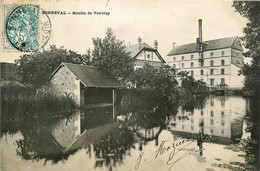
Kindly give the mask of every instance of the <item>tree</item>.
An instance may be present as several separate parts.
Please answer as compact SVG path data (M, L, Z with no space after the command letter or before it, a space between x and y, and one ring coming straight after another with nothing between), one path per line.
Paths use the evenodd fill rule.
M233 1L233 6L236 10L238 12L244 17L248 19L248 21L245 28L244 29L245 36L243 37L245 48L249 49L248 50L245 54L244 52L245 57L249 57L252 58L252 62L250 65L246 64L245 64L241 70L241 73L245 76L244 89L250 96L254 96L258 98L260 94L259 93L260 85L259 87L260 79L260 66L259 62L260 58L260 8L260 2L254 1Z
M18 73L21 75L23 83L27 83L37 85L41 85L47 82L52 72L59 66L61 62L65 62L79 64L89 64L89 58L90 60L89 52L85 55L81 55L73 51L64 49L65 48L58 48L54 45L51 45L49 50L40 52L40 51L35 52L31 54L27 54L23 55L20 59L15 62L19 66Z
M181 86L192 93L193 97L198 98L202 97L204 98L208 93L208 89L205 82L204 82L200 80L196 80L191 76L189 76L187 75L180 79L182 80Z
M134 77L133 75L132 81L136 86L138 88L145 88L149 87L150 88L161 89L168 88L174 86L178 84L175 78L175 69L174 69L167 65L166 66L154 67L148 64L146 64L142 67L144 68L138 68L135 72Z
M125 46L123 45L123 41L117 40L111 29L112 28L108 28L106 33L106 37L104 39L100 38L93 38L94 50L93 48L92 55L92 64L95 66L102 67L107 73L109 77L114 78L121 82L121 83L125 83L128 82L130 77L134 70L134 66L133 59L132 60L129 53L125 51Z

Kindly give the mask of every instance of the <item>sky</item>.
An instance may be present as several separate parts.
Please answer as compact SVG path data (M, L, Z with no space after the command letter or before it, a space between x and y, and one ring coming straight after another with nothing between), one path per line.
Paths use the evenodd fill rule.
M51 30L51 37L43 49L48 49L49 45L65 46L64 48L72 50L82 54L86 53L87 49L93 49L92 37L105 37L106 28L111 27L117 38L124 41L126 45L132 45L137 43L137 38L140 36L144 42L152 46L156 39L159 45L158 50L162 57L167 61L167 55L172 48L172 43L175 42L179 45L193 43L198 36L198 19L203 19L203 40L208 40L234 36L243 36L243 29L248 21L240 15L232 6L232 1L172 1L140 0L116 1L110 0L88 1L79 0L77 1L59 0L55 1L47 0L43 0L35 3L39 3L40 7L46 11L62 11L71 12L75 11L79 12L86 11L110 12L110 15L53 15L49 14L50 20L52 25ZM0 60L2 62L12 62L24 53L4 52L2 49ZM12 4L12 0L7 2Z

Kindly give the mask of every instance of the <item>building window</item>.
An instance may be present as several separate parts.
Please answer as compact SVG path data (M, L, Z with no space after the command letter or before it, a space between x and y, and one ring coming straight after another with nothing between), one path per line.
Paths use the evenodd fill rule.
M213 86L214 86L214 79L210 79L210 85Z
M191 126L191 130L194 130L194 126Z
M176 61L176 57L173 57L173 61Z
M184 60L184 56L182 56L182 62Z
M203 70L200 71L201 75L205 74L203 72Z
M191 76L194 76L194 72L195 71L191 70Z
M225 60L221 60L221 66L224 66L225 64Z
M192 54L191 56L191 60L193 60L194 56Z
M203 125L204 125L204 119L202 118L200 123Z
M211 127L210 131L212 135L214 132L214 131Z
M221 78L221 84L225 84L225 78Z
M221 53L221 56L224 56L225 54L225 52L223 50Z
M195 63L191 62L191 68L193 68L194 64Z
M222 67L221 72L221 74L224 75L225 73L225 71Z
M213 67L214 65L214 61L212 59L210 62L210 66Z
M211 75L214 75L214 69L211 69L210 72Z
M225 124L225 120L221 120L221 125L224 126Z
M224 107L225 105L225 100L221 100L221 106Z
M214 107L214 99L211 99L210 103L212 107L213 105Z
M173 67L176 68L176 66L177 65L173 64Z
M204 115L204 111L202 109L201 114L202 117Z
M224 117L225 114L224 111L221 111L221 117Z
M192 119L191 117L191 123L195 122L194 121L193 117Z
M214 125L214 119L211 119L210 122L211 125Z
M211 113L211 117L214 117L214 111L209 112Z
M183 124L182 127L183 130L185 128Z
M150 59L150 54L147 54L147 59Z
M182 63L182 68L184 68L184 63Z
M224 129L221 129L221 133L224 134Z
M199 61L199 66L202 67L204 66L204 61L200 62Z
M211 58L214 54L212 51L210 54Z

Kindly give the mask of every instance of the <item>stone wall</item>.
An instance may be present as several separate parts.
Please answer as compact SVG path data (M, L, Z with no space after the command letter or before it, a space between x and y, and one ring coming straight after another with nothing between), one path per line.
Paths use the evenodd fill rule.
M55 74L52 78L50 87L52 92L59 96L68 96L73 99L74 99L77 104L80 105L80 82L75 76L67 67L63 66L55 73Z

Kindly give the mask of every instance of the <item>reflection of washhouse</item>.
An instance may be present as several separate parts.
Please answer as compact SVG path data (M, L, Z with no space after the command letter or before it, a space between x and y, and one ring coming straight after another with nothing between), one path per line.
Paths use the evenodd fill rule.
M55 144L64 152L66 152L80 148L85 147L90 144L95 142L105 136L118 126L118 123L114 122L110 119L112 114L112 107L107 108L99 109L92 109L86 110L83 114L79 111L74 114L68 118L62 120L55 125L52 130L51 135ZM105 113L99 113L103 111ZM95 115L95 117L92 116Z
M196 138L200 128L200 124L204 125L203 126L203 130L205 141L211 141L224 144L231 143L237 138L240 138L242 135L242 131L243 117L245 113L245 104L246 106L245 100L240 97L232 97L234 96L228 97L220 96L214 97L212 96L208 98L204 108L202 109L195 109L192 111L187 111L180 109L177 115L172 119L170 127L172 131L176 134L180 134L180 135L192 138Z

